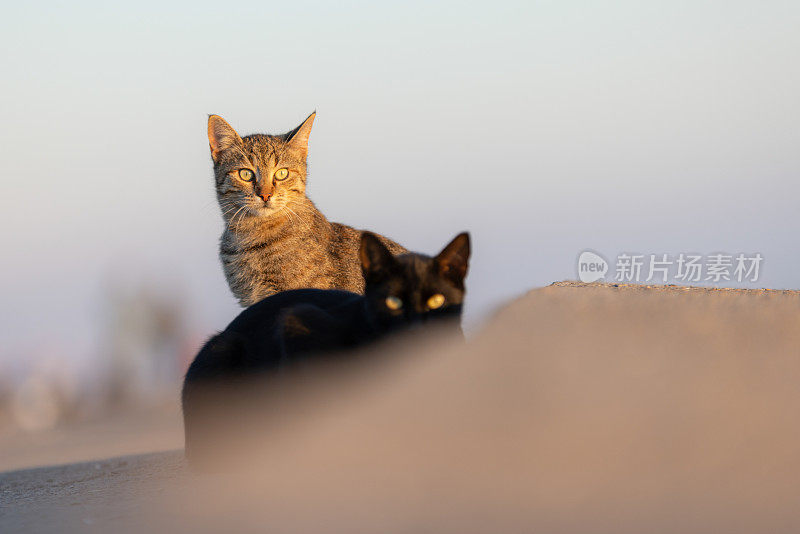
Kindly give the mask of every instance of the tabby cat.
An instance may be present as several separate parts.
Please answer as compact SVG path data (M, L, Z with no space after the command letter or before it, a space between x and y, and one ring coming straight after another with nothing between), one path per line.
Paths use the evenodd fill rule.
M242 137L221 117L211 114L208 123L208 135L215 176L216 192L226 225L220 241L220 256L229 287L242 306L248 306L279 291L302 288L336 289L362 293L364 288L357 257L360 231L342 224L329 222L306 195L308 140L316 113L312 113L302 124L290 132L280 135L255 134ZM402 246L384 237L379 237L393 254L407 252Z
M208 341L189 367L184 382L182 397L187 456L194 461L215 450L215 439L227 441L230 433L240 435L248 411L259 413L260 407L253 407L253 396L244 379L260 376L267 377L311 359L345 357L347 351L416 324L450 325L460 333L460 319L470 252L470 242L468 233L459 234L435 257L412 253L393 255L377 236L365 231L361 237L358 258L365 283L365 295L337 290L302 289L282 292L264 299L240 313L225 330Z

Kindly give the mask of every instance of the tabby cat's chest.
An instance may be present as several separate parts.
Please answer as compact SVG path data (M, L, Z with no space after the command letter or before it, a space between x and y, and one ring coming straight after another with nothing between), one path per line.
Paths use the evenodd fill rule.
M328 289L332 287L332 273L336 271L329 253L328 238L323 230L315 235L286 234L258 235L251 233L243 235L232 232L226 232L221 239L220 256L228 283L240 303L247 306L275 293L289 289L306 288Z

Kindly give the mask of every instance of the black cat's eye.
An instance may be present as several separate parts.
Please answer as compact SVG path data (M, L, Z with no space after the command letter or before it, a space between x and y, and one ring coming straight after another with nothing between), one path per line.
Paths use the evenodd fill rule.
M428 308L432 310L437 309L443 306L445 302L445 297L441 294L435 294L428 298L426 303Z
M393 311L396 311L402 308L404 302L399 298L395 296L390 296L385 299L385 304L387 308Z
M275 180L282 181L280 180L284 180L287 178L289 174L289 170L286 168L282 168L275 171L274 176Z
M243 168L238 171L238 175L240 179L247 182L252 181L254 177L254 175L253 171L249 169Z

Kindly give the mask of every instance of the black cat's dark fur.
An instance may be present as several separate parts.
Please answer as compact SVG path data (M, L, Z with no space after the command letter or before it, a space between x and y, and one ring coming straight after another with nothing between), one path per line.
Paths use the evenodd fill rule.
M330 356L341 357L346 352L413 325L448 319L458 327L464 295L464 284L470 252L469 236L465 233L459 234L435 257L412 253L394 256L375 234L364 232L360 241L359 257L365 282L365 295L336 290L302 289L281 292L264 299L241 312L224 331L209 340L191 364L185 377L182 395L187 457L203 455L205 435L214 434L209 428L212 420L224 420L237 416L228 412L226 394L218 395L219 387L235 392L240 384L259 376L268 376L306 361ZM218 389L213 400L209 391Z

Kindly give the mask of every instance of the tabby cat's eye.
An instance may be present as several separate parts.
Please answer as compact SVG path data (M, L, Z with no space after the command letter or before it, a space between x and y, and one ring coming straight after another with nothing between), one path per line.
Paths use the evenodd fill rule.
M390 296L385 299L385 303L387 307L391 310L395 311L401 309L403 305L402 299L394 296Z
M289 172L287 168L282 168L277 170L274 174L274 178L277 180L283 180L287 178L289 174Z
M243 180L244 181L252 181L254 174L252 170L248 169L240 169L238 172L239 178Z
M445 301L445 297L441 294L433 294L427 301L427 305L429 309L438 309L443 305Z

